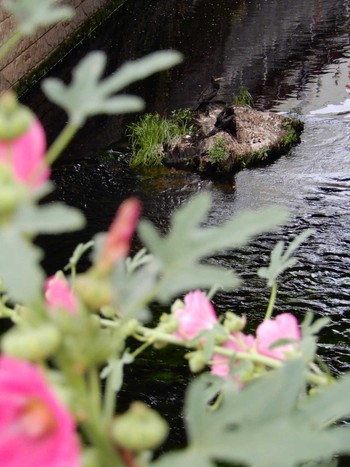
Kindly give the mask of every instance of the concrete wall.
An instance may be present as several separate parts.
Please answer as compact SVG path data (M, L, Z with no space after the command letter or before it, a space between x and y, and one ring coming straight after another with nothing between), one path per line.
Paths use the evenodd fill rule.
M21 78L30 73L53 53L62 42L77 32L84 22L102 7L110 3L110 0L69 0L63 3L69 4L76 9L75 17L69 22L57 24L45 30L40 30L35 36L23 39L0 63L0 94L18 83ZM11 17L4 11L0 9L0 43L2 43L13 29L14 25Z

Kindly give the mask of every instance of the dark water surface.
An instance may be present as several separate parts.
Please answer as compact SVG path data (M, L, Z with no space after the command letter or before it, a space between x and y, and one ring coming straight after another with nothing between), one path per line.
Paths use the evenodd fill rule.
M225 254L211 260L241 272L244 286L234 294L219 293L215 299L215 306L219 313L229 309L246 314L253 326L263 317L269 292L255 273L267 260L275 242L281 239L288 242L304 229L312 227L316 234L299 249L300 262L281 279L276 308L278 312L292 311L301 319L306 311L331 318L333 324L321 334L321 351L334 373L338 374L350 368L350 279L350 96L346 91L350 58L350 9L348 0L290 0L152 1L137 0L124 6L70 57L51 73L67 78L67 72L80 55L92 48L102 48L109 53L111 70L122 62L153 50L171 47L182 51L186 58L183 65L133 88L147 99L148 110L167 113L172 109L191 105L212 74L222 75L224 79L219 98L228 101L241 84L246 85L255 98L258 108L284 112L297 111L306 124L301 144L272 164L264 167L240 171L230 183L213 182L197 174L161 169L146 173L129 170L126 156L117 149L129 117L93 119L66 152L64 163L56 167L53 176L58 186L55 196L84 209L88 220L88 229L82 233L62 237L59 241L47 240L46 248L51 256L45 267L51 272L63 266L77 242L87 240L97 231L106 230L120 201L137 193L144 203L144 214L155 222L162 231L167 230L171 213L192 195L200 190L209 190L215 199L208 223L215 224L242 210L276 203L289 207L291 214L290 222L276 233L266 234L256 239L244 250ZM133 395L161 407L167 418L176 418L182 403L182 395L188 374L174 349L152 358L152 365L134 372L129 387ZM40 114L52 138L65 118L41 97L37 88L22 98Z

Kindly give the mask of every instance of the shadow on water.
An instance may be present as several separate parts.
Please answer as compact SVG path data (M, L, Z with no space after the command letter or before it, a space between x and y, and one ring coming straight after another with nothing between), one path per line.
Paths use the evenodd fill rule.
M312 311L318 316L329 316L333 323L321 335L320 351L336 375L350 368L349 326L350 322L350 289L349 280L350 248L350 120L347 113L311 113L330 104L342 105L347 96L345 89L348 79L350 18L348 0L296 0L292 3L288 0L223 0L216 2L205 0L178 1L132 0L125 5L50 73L67 80L72 65L90 49L104 49L109 55L109 72L127 60L157 49L174 48L183 52L186 59L182 65L171 71L155 76L131 88L146 99L148 111L166 113L175 108L191 106L212 74L222 75L224 79L219 98L228 102L241 84L246 85L255 98L258 107L278 111L297 109L306 123L301 144L270 166L240 171L231 183L224 185L187 172L160 169L150 172L133 171L128 166L128 155L117 150L127 124L136 116L93 119L79 134L53 173L57 188L54 196L82 209L89 220L86 231L53 239L45 239L45 248L50 256L44 267L51 272L63 267L77 242L88 240L97 231L106 230L120 201L137 193L144 205L144 215L149 218L164 232L168 229L170 214L193 194L204 189L212 192L215 201L207 224L217 224L243 209L251 209L274 203L285 205L292 211L289 223L277 232L261 236L244 249L215 257L209 260L237 270L245 281L243 287L233 294L219 293L215 299L215 306L219 313L229 309L246 315L254 326L264 314L269 292L256 274L257 269L266 262L275 243L281 238L288 242L304 229L313 227L316 234L299 249L300 262L281 278L276 308L278 312L292 311L301 320L305 311ZM133 398L142 398L163 411L169 419L178 420L184 388L189 376L179 353L171 350L165 356L160 352L144 359L128 377L128 393ZM65 116L45 100L36 86L21 98L42 117L51 141L64 124ZM177 444L181 438L181 424L175 422L171 442Z

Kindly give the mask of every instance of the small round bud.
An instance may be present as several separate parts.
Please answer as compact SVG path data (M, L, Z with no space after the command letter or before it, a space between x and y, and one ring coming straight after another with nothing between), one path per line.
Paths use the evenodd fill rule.
M75 285L75 291L76 293L87 307L93 310L98 310L111 304L112 300L112 290L108 278L95 276L95 275L87 273L88 274L79 275L76 280Z
M159 325L158 323L157 329L165 333L170 334L171 334L177 330L179 325L178 319L173 315L171 314L163 313L160 318Z
M4 164L0 164L0 197L1 201L0 208L0 215L8 215L12 213L16 208L28 195L26 188L15 180L10 167Z
M47 323L31 329L27 328L26 329L14 328L5 334L2 340L2 349L4 353L20 358L27 359L33 361L39 361L48 358L56 352L60 344L61 339L60 334L57 328L51 324Z
M122 447L137 452L156 449L166 438L168 434L168 426L164 419L155 411L151 409L145 404L141 402L134 402L126 413L117 417L113 423L111 430L113 439Z
M246 324L246 318L243 314L243 316L239 316L232 312L226 312L225 315L225 319L223 324L226 329L231 333L232 332L242 331L244 328Z
M171 306L171 313L175 313L178 309L183 309L184 307L185 306L183 301L179 299L176 299L174 303Z
M129 320L123 324L121 329L124 337L132 336L137 331L139 324L137 320L135 319L131 319Z
M196 373L200 371L205 367L206 363L203 352L201 351L196 351L190 353L186 355L186 359L188 359L189 363L190 370L194 373Z
M15 96L12 92L6 92L0 99L0 140L5 141L10 141L24 134L30 127L34 119L33 113L26 107L18 103Z

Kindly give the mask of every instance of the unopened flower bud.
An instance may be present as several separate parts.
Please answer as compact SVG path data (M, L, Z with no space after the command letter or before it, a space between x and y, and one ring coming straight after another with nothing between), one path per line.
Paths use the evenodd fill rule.
M122 328L121 328L123 336L126 337L132 336L137 331L139 324L137 320L135 319L130 319L122 325Z
M30 127L34 119L33 113L26 107L18 103L14 94L10 91L5 93L0 99L0 140L12 140L24 134Z
M57 328L51 324L47 323L31 329L25 329L14 328L5 334L2 340L2 349L4 353L17 357L33 361L39 361L47 358L54 354L60 345L60 334Z
M160 318L159 325L158 323L157 329L165 333L170 334L177 330L179 323L177 319L174 315L165 313L163 313Z
M87 307L94 310L98 310L103 307L110 305L112 301L112 289L110 284L107 278L92 274L84 274L78 276L75 283L75 291L76 293Z
M246 318L243 314L243 316L239 316L232 312L226 312L225 315L225 319L223 324L226 329L231 333L232 332L237 332L241 331L245 328L246 322Z
M184 302L182 300L178 299L176 299L174 303L171 306L171 313L175 313L178 309L183 309L184 307Z
M111 431L113 439L122 447L137 452L156 449L166 438L168 434L168 426L164 419L155 411L149 408L146 404L137 401L132 404L127 412L117 417L113 423Z
M6 215L11 214L22 201L26 198L28 194L26 188L15 180L12 174L11 169L8 165L0 164L0 197L1 201L0 208L0 215Z
M201 351L196 351L190 353L186 355L186 359L188 359L189 363L190 370L194 373L196 373L200 371L205 367L206 363L203 352Z

